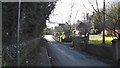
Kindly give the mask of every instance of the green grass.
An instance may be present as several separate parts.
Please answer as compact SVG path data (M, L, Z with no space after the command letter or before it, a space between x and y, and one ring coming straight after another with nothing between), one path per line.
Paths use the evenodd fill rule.
M88 41L89 44L94 44L103 45L102 42L102 38L98 38L100 39L93 39ZM105 42L106 44L104 45L111 46L112 44L112 42L110 42L114 39L116 39L116 37L105 37Z

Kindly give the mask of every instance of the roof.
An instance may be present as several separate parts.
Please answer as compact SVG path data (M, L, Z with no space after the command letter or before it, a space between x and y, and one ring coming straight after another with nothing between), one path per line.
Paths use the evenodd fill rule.
M80 23L77 27L85 27L85 23L81 22Z

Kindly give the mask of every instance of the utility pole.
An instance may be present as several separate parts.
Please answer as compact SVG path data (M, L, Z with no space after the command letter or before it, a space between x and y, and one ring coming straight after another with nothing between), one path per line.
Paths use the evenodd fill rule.
M19 1L18 5L19 3L18 7L19 5L18 10L18 31L17 35L18 33L17 42L17 67L19 68L20 64L20 53L19 44L19 40L20 28L20 12L21 4L21 0L19 0Z
M103 5L103 39L102 43L105 44L105 0L104 0Z

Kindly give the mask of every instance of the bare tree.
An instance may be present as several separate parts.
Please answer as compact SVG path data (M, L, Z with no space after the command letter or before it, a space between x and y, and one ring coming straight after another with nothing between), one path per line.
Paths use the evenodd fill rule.
M98 7L98 1L96 0L96 6L97 6L97 9L96 10L92 3L88 0L89 3L90 3L91 6L91 5L95 13L95 12L98 13L98 19L101 19L101 20L99 20L101 24L102 27L102 30L103 30L103 41L102 42L103 42L103 44L105 44L105 28L108 28L109 30L113 30L114 34L119 39L120 38L120 33L117 32L115 29L117 28L117 25L119 23L120 20L120 16L119 15L120 13L119 13L119 10L120 8L117 8L117 9L113 9L114 11L113 13L108 13L106 12L106 3L105 3L105 0L103 1L103 10L101 11L99 10L99 7ZM108 23L106 24L106 20L109 20L109 23L112 25L112 28L107 25ZM117 6L113 4L113 5L111 5L111 8L115 8ZM119 7L120 5L118 4L117 7ZM102 12L102 15L100 14L99 13L101 13ZM116 20L113 22L112 20ZM115 12L115 10L117 11ZM111 12L111 11L108 11ZM111 10L111 9L110 9ZM109 18L109 19L108 19ZM103 20L102 19L103 19ZM111 23L110 22L111 22Z
M105 44L105 0L103 2L103 9L102 14L101 16L101 11L99 9L98 5L98 1L96 0L96 4L97 8L96 10L94 6L90 1L91 0L88 0L89 3L92 7L94 11L94 12L98 13L98 18L101 24L103 33L103 39L102 43ZM103 17L103 22L102 20ZM101 20L100 21L100 19L101 19Z
M71 29L71 21L73 8L75 5L72 1L71 3L70 9L70 13L69 17L68 22L70 25L70 31Z
M120 11L119 13L120 9L120 4L118 3L114 4L111 4L111 6L110 10L106 15L107 17L108 18L106 19L111 21L110 26L111 24L112 28L110 27L107 28L113 31L115 36L119 39L120 39L120 33L117 32L116 29L118 27L120 19Z

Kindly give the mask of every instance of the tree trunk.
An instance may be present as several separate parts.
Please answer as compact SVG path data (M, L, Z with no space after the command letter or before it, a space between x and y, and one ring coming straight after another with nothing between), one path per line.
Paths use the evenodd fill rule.
M105 44L105 29L103 27L103 38L102 43Z
M103 18L104 16L103 21L103 39L102 43L105 44L105 0L104 0L103 13Z

